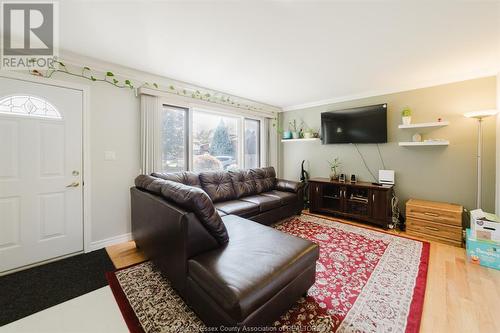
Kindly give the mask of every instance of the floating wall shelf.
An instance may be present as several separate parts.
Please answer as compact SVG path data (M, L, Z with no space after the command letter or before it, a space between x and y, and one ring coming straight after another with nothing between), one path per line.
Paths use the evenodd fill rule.
M301 139L282 139L281 142L307 142L320 141L320 139L318 138L303 138Z
M447 146L449 145L449 141L445 140L441 140L443 141L432 141L412 142L399 142L399 146L408 146L406 147L415 146Z
M443 127L449 125L449 121L443 121L439 122L434 122L422 123L418 123L406 125L399 125L398 128L401 129L411 129L422 128L439 127Z
M450 124L449 121L440 121L438 122L418 123L406 125L399 125L398 128L401 129L414 129L435 128L447 126ZM411 147L424 146L449 146L449 140L436 140L434 141L408 142L399 142L399 146Z

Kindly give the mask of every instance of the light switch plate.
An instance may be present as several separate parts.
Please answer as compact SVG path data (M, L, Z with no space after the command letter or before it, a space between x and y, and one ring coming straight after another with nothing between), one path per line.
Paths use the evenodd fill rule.
M105 151L104 154L105 155L104 158L106 161L112 161L116 160L116 152L114 151Z

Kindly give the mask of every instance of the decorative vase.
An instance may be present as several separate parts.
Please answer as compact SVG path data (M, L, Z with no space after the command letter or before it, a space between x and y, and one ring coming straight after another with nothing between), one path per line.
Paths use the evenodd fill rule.
M415 142L421 142L422 140L422 138L421 134L417 133L412 136L412 141Z
M294 131L293 133L292 131L292 138L294 139L298 139L299 137L299 132Z
M282 137L284 139L291 139L292 137L292 132L290 131L284 131Z
M309 139L313 137L313 133L311 132L304 132L304 139Z
M410 125L411 123L411 116L404 116L403 115L402 120L403 125Z
M338 176L335 171L331 171L330 176L330 180L333 181L338 179Z

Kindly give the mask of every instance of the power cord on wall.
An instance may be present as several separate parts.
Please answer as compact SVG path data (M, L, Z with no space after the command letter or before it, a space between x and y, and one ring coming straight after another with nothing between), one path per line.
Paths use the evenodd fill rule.
M364 157L360 151L357 145L358 144L354 144L355 147L364 164L365 167L372 177L375 182L377 181L377 179L368 166L368 165Z
M380 150L379 144L376 144L379 156L384 170L386 170L385 164Z

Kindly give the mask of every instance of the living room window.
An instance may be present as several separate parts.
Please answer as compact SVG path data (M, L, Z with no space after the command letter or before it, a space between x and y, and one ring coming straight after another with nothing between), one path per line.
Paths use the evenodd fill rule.
M161 167L163 172L173 172L185 170L192 170L198 172L212 170L225 170L260 167L262 159L261 136L263 123L261 119L199 109L192 109L163 105L161 115L160 141L161 145Z
M260 167L260 131L261 121L259 120L245 118L244 123L244 168L246 169Z
M192 129L192 138L193 170L196 171L236 169L240 167L239 154L239 131L240 123L239 118L208 112L197 110L193 112Z
M174 172L187 170L188 166L188 109L167 105L163 105L160 117L161 121L161 125L160 129L161 133L160 143L161 147L161 166L163 171L168 172Z

